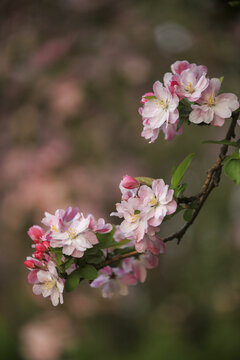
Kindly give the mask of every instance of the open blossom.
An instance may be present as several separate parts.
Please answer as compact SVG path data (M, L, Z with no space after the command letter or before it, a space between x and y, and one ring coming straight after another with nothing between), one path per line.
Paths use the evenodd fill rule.
M239 102L236 95L229 93L225 93L218 95L221 84L220 80L216 78L211 79L208 87L202 94L201 98L197 101L199 105L192 105L193 110L190 114L189 119L192 122L196 124L202 123L211 124L215 126L223 126L225 119L231 117L232 112L236 110L239 106Z
M153 86L154 94L155 98L149 100L143 104L143 106L140 110L140 114L142 115L143 119L148 121L148 124L151 129L159 129L164 123L169 124L167 123L173 124L177 121L179 116L177 108L178 106L178 98L175 94L171 94L171 93L168 89L164 87L162 83L158 81L156 81Z
M138 195L141 201L145 206L149 206L148 213L147 218L148 216L148 223L153 226L157 226L160 225L164 217L173 213L176 211L177 205L176 201L173 198L174 191L167 186L162 179L158 179L153 181L151 189L149 186L144 185L139 189Z
M51 261L49 261L46 270L39 270L37 273L37 277L36 282L33 286L33 291L35 295L39 295L42 294L44 298L50 296L53 305L56 306L60 303L63 304L63 300L64 280L59 277L54 263Z
M96 288L102 286L102 296L105 298L111 298L113 295L118 294L123 295L123 296L128 294L128 285L136 285L137 281L136 277L128 271L120 268L112 268L108 265L99 271L99 276L91 283L90 287Z
M150 269L154 268L158 266L158 257L150 253L147 253L142 255L137 258L131 257L124 259L122 263L122 267L125 271L130 273L132 272L136 279L138 281L143 283L146 279L147 273L146 269Z
M186 61L178 61L171 65L171 69L173 73L166 73L164 76L164 83L171 93L175 93L180 99L185 98L191 101L195 101L199 99L203 91L207 88L209 81L210 80L206 77L207 69L206 67L201 65L199 66L195 64L191 64Z
M80 209L76 208L69 207L65 210L61 209L56 210L55 214L53 215L47 212L45 212L45 216L42 220L42 223L47 226L53 231L59 231L65 227L69 222L79 219L80 215L79 210Z
M89 229L90 218L84 218L82 214L79 220L73 220L64 231L52 231L51 236L50 243L52 247L62 248L62 253L65 255L70 255L79 258L83 256L86 249L91 248L93 245L98 243L98 240L94 232Z
M135 246L136 250L140 253L144 253L148 250L151 253L155 255L161 254L165 252L165 244L161 239L160 237L155 234L159 231L158 227L149 226L149 227L143 239L139 240L135 242Z
M125 234L125 237L130 239L135 238L133 239L139 240L143 239L144 235L147 230L148 226L147 219L143 208L144 204L136 197L128 198L128 201L123 200L121 203L117 203L116 206L117 212L110 213L113 216L117 216L124 219L120 225L120 229L123 234Z
M95 232L102 233L107 233L111 231L112 229L112 225L104 222L106 221L102 218L95 220L94 216L91 214L87 216L90 220L89 225L89 229Z

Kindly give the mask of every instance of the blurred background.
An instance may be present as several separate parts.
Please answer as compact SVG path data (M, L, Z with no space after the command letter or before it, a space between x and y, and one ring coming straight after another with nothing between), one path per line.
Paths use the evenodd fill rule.
M198 192L205 178L205 171L216 161L218 145L201 145L202 140L223 138L228 125L221 129L189 126L184 129L184 135L177 137L171 142L165 142L162 136L151 146L140 136L142 127L138 109L141 95L151 90L154 80L162 80L163 75L174 61L187 59L191 62L208 65L210 77L224 76L223 91L239 94L240 72L240 7L230 7L225 0L128 0L68 0L14 1L0 0L0 195L1 247L0 258L0 358L4 360L105 360L120 359L133 360L230 359L240 359L240 189L223 176L220 188L214 191L198 218L178 247L175 242L168 243L166 254L160 257L160 267L149 272L146 283L130 289L129 296L108 300L102 299L99 291L82 284L77 291L66 295L64 305L54 309L49 300L32 294L23 262L31 252L31 242L25 231L33 224L40 224L44 211L52 212L69 205L77 206L86 214L91 212L96 216L103 216L109 221L118 221L108 217L120 197L118 185L123 174L161 177L170 182L172 167L193 151L197 154L185 179L190 183L186 195ZM182 224L182 215L177 220L162 226L162 235L169 234Z

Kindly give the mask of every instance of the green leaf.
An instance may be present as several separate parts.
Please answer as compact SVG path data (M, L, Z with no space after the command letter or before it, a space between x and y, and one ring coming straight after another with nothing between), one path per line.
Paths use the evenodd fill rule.
M141 184L143 185L152 186L152 181L153 183L154 179L149 177L136 177L135 179Z
M173 172L171 182L171 187L175 190L181 181L192 160L195 154L193 153L189 155L177 166Z
M93 254L87 254L87 252L85 252L84 256L86 260L86 262L91 264L91 263L96 265L97 264L98 264L103 261L103 254L101 250L99 249Z
M68 292L70 292L77 288L79 284L81 276L79 272L79 269L78 269L74 271L68 276L68 277L65 283L65 285L64 289Z
M222 76L219 78L221 85L224 79L224 76Z
M89 264L86 265L78 270L79 273L81 278L87 279L89 280L93 280L98 277L98 272L94 266Z
M68 258L62 265L63 270L65 271L74 263L74 259L72 258Z
M234 142L227 140L213 141L215 140L206 140L208 141L203 141L202 144L223 144L235 147L240 148L240 143L238 142Z
M115 248L118 248L128 244L131 240L127 239L122 239L121 241L117 242L117 245L115 245Z
M225 164L224 169L224 171L227 176L234 181L234 182L237 186L240 182L240 159L231 159Z
M191 221L193 213L192 209L189 209L185 210L185 211L183 215L184 220L187 222Z
M59 267L60 266L62 265L62 248L52 248L51 246L51 253L53 253L56 261L56 263Z
M180 197L185 191L187 187L187 184L186 183L178 185L177 189L175 189L175 195L176 197Z
M145 99L149 100L156 99L156 96L152 95L148 96L144 96Z

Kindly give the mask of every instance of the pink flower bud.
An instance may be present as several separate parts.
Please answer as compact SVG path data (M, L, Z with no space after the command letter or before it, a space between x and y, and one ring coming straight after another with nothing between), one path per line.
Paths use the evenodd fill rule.
M133 189L139 187L139 182L134 178L130 176L126 175L124 175L121 184L124 188L129 189Z
M43 257L43 253L39 251L37 251L34 253L34 257L39 260L41 260Z
M41 239L41 237L45 234L44 230L39 226L35 225L33 226L28 230L28 234L32 240L36 243L38 243Z
M46 248L44 244L42 243L37 243L35 246L37 252L45 252L46 250Z
M43 241L42 243L45 247L46 249L50 248L50 242L48 241Z
M34 261L30 260L25 260L27 261L24 261L25 266L29 268L34 268L35 266Z

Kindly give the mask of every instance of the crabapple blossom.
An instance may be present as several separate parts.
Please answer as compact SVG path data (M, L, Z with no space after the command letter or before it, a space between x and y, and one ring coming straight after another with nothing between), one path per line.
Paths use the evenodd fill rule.
M153 226L157 226L160 225L164 217L173 213L176 211L177 205L176 201L173 198L174 190L169 190L169 186L165 184L162 179L158 179L153 181L151 189L149 186L144 185L140 187L138 194L140 200L146 207L150 206L147 217L148 217L148 223Z
M195 101L199 99L202 93L207 87L210 80L206 78L207 68L201 65L199 67L195 64L191 64L186 61L178 61L171 65L171 69L173 73L166 73L164 76L164 84L173 95L174 93L178 96L180 100L184 97L190 101Z
M45 212L45 216L42 220L42 223L47 226L51 228L52 231L59 231L65 227L71 221L79 219L80 216L79 209L77 208L68 207L66 210L60 209L56 210L55 214L53 215L47 212Z
M153 86L154 94L154 98L149 100L143 104L143 107L139 110L141 115L143 119L144 124L149 126L152 130L160 128L164 123L169 124L167 123L174 124L178 119L179 115L177 107L179 102L178 98L175 94L171 94L171 92L166 88L163 85L160 81L156 81Z
M70 255L79 258L83 256L85 250L92 247L93 245L98 243L98 240L94 232L89 230L90 218L84 218L82 214L79 220L73 220L67 227L64 231L52 231L50 243L53 248L62 248L63 255Z
M110 224L105 223L105 220L102 218L95 220L94 216L91 214L87 216L90 220L89 225L89 229L93 231L93 232L102 233L107 233L111 231L112 229L112 225Z
M33 286L33 291L35 295L39 295L42 294L44 298L50 296L53 305L56 306L60 303L63 304L63 300L64 280L58 276L58 274L55 265L52 261L49 261L47 265L47 269L45 270L39 270L37 273L37 281Z
M143 239L144 235L147 230L148 226L147 220L148 220L146 216L143 208L144 204L140 202L140 199L136 197L135 198L131 197L127 201L123 200L121 203L117 203L116 206L117 212L110 213L113 216L117 216L124 219L120 225L120 229L123 234L125 234L125 238L129 238L133 237L136 241Z
M105 298L111 298L114 294L119 294L124 296L128 294L128 285L136 285L137 281L136 277L128 271L120 268L111 268L109 265L99 271L99 276L91 283L90 287L96 288L102 286L102 296Z
M193 111L190 113L189 120L196 124L202 123L211 124L215 126L221 126L225 123L225 119L230 117L233 111L235 111L239 106L239 102L236 95L229 93L223 93L218 95L220 88L221 84L220 79L214 78L210 80L208 88L203 92L201 98L197 100L198 104L192 106Z

